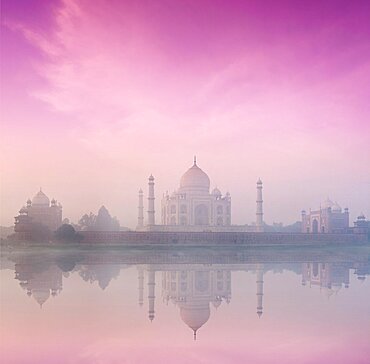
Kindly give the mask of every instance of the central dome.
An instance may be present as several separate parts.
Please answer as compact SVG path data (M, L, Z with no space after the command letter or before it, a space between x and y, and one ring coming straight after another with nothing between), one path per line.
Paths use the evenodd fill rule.
M188 169L185 173L181 178L180 183L180 188L183 189L192 189L201 190L205 192L209 193L210 185L210 180L208 176L203 170L198 167L196 163L196 159L194 159L194 163L192 167Z
M43 193L41 189L40 190L33 198L32 201L32 205L41 206L49 206L50 204L49 198Z
M208 321L210 317L210 310L209 303L204 301L199 302L190 302L181 304L180 309L180 316L183 322L194 331L194 339L198 329L204 325Z

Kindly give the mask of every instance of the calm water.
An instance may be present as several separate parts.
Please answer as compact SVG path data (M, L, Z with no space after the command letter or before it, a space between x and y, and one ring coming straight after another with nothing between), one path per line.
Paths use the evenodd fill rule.
M216 251L197 249L193 250L129 251L46 251L42 250L1 252L1 363L196 363L327 363L370 364L370 266L368 248L342 250L244 250Z

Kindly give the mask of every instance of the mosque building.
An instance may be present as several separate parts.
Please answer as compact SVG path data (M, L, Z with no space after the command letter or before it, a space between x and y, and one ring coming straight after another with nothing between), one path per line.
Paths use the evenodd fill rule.
M32 224L37 223L42 225L50 229L50 231L54 231L62 225L62 205L54 199L50 201L47 195L41 190L33 197L32 201L28 198L26 205L21 208L18 216L15 217L15 232L19 234L26 234L30 231Z
M342 209L337 202L332 202L328 197L318 210L310 210L308 214L304 209L301 214L302 216L302 233L344 233L348 232L349 228L349 211L346 207L343 212Z
M257 201L256 224L252 226L244 225L232 225L231 220L231 197L229 191L223 195L217 187L210 191L211 182L208 176L197 164L196 157L194 157L194 164L183 175L180 180L180 187L170 195L167 191L163 196L161 202L161 224L156 224L155 207L154 178L151 174L149 178L147 222L145 226L144 221L144 200L142 188L139 190L138 223L137 230L152 231L182 231L186 232L199 231L212 231L223 232L230 231L234 232L239 231L263 232L262 181L258 179L257 186Z

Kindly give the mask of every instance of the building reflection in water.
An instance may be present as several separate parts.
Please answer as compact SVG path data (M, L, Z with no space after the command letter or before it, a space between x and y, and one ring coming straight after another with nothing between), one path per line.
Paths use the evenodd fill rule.
M225 267L216 270L208 267L187 266L187 270L182 269L180 270L175 266L173 270L169 270L162 273L162 296L168 302L170 301L179 307L181 320L193 330L195 339L197 330L207 322L210 316L210 304L217 308L224 302L229 303L231 296L231 271Z
M324 263L304 263L302 269L302 285L317 286L329 297L340 290L344 286L345 288L349 288L350 267L346 264Z
M84 281L91 283L97 282L100 288L103 290L107 288L112 279L116 278L119 276L121 268L123 268L118 265L94 264L89 265L84 265L80 267L79 274Z
M221 305L229 303L232 297L231 287L232 271L239 271L251 272L255 275L256 311L259 318L263 313L264 283L264 275L268 272L273 273L284 270L292 271L302 276L302 286L319 287L321 291L329 297L338 292L342 287L350 288L350 269L361 282L370 274L370 265L368 259L360 259L356 261L343 261L326 263L322 262L296 263L251 263L209 264L183 264L166 262L161 265L158 261L154 264L127 263L127 258L122 262L119 258L105 259L99 264L99 257L82 255L76 256L43 256L13 255L8 258L15 263L15 278L28 295L34 298L41 307L52 296L57 296L63 289L63 279L68 278L71 272L77 272L84 282L96 283L103 290L110 284L111 280L117 277L124 268L136 266L137 270L138 302L139 306L148 305L148 317L151 322L155 319L156 301L159 295L168 304L173 304L178 307L180 319L193 331L194 340L199 329L208 322L211 316L211 305L216 309Z
M156 283L156 273L161 273L162 281L162 298L167 304L170 302L178 307L180 316L183 322L193 331L194 339L196 339L197 331L209 320L211 313L210 304L216 309L223 303L229 304L231 297L231 269L242 269L253 270L256 275L256 313L260 318L263 313L263 282L264 268L262 264L233 267L229 265L221 265L213 266L196 264L194 265L175 265L157 266L153 265L143 266L138 266L139 298L138 302L140 306L143 306L144 288L144 273L146 271L148 292L148 317L151 322L155 317Z
M62 290L62 277L63 273L57 265L40 263L30 263L24 262L15 264L15 279L20 280L20 285L27 293L27 295L34 298L41 308L44 303L48 300L50 296L57 296Z

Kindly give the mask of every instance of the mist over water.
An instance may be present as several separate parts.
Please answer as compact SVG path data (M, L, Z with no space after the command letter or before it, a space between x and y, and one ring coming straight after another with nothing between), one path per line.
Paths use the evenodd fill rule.
M104 250L48 250L3 252L1 257L2 319L1 357L4 363L151 363L175 362L180 363L243 363L247 360L256 363L275 363L277 358L286 363L325 363L329 362L359 364L367 364L370 353L368 342L370 322L369 248L359 247L350 249L277 249L261 250L225 249L217 251L206 249L164 250L156 252L138 249Z

